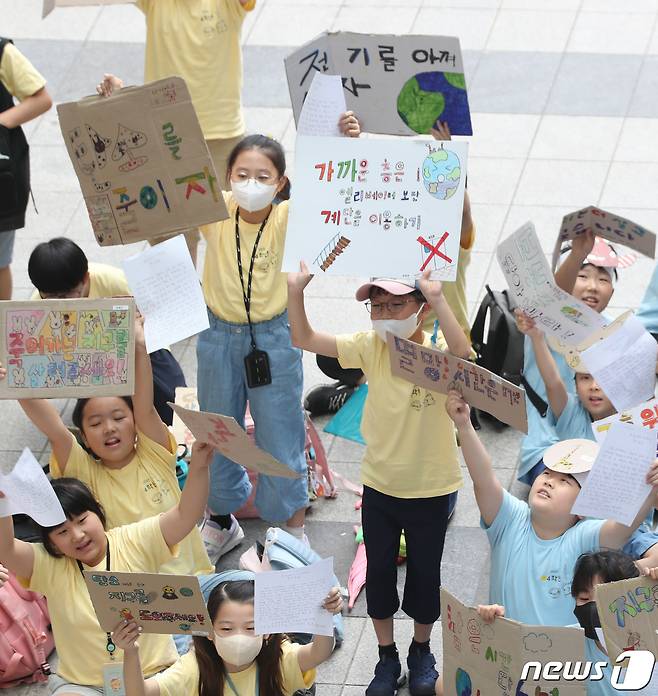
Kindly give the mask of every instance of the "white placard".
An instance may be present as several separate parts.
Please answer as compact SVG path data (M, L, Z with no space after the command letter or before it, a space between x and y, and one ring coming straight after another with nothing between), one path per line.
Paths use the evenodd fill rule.
M340 75L327 75L320 73L316 73L304 103L297 127L297 134L307 136L322 136L341 137L341 133L338 124L340 118L347 109Z

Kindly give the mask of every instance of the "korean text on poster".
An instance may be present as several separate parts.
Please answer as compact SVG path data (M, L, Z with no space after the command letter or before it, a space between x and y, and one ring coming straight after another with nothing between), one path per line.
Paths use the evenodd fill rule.
M7 378L0 381L0 399L88 397L103 395L132 395L134 391L134 325L135 307L132 298L79 299L0 302L0 362L7 368Z
M446 121L454 135L473 135L459 38L430 35L382 35L347 32L324 33L300 48L286 58L285 65L295 121L298 122L301 108L315 73L319 72L341 76L348 108L357 114L365 131L398 135L427 134L438 120Z
M84 575L94 609L103 630L112 631L122 619L136 622L144 633L167 634L182 634L204 636L212 635L213 631L197 576L193 576L152 573L87 570Z
M226 219L228 215L219 182L185 82L181 77L171 77L138 87L124 88L108 98L93 97L58 105L57 109L62 133L81 188L95 236L100 245L128 244L178 230Z
M417 275L430 268L435 279L452 280L456 278L468 148L467 143L451 141L444 143L406 139L388 140L298 136L297 140L295 168L295 195L291 205L283 263L283 271L298 271L300 260L306 260L312 273L383 276Z
M467 403L493 415L498 419L523 432L528 431L524 389L469 361L438 350L425 347L408 340L397 337L389 333L387 337L392 371L394 375L427 389L446 394L452 389L459 391Z

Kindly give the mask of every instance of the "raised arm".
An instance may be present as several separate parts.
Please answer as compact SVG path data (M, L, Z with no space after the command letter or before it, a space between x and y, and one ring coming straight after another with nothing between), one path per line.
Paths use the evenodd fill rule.
M341 115L338 125L342 134L347 137L359 137L361 132L359 121L353 111L347 111Z
M193 446L188 476L178 504L160 516L160 528L167 546L172 547L181 542L194 528L198 520L203 516L208 497L209 487L209 468L213 453L213 449L210 445L197 441Z
M298 651L298 663L301 671L305 672L313 669L328 659L333 651L335 642L333 636L314 636L311 643L300 647ZM340 592L340 588L334 586L323 602L323 607L332 614L337 614L341 612L343 604L342 598Z
M19 577L24 578L29 578L32 576L34 564L34 552L31 544L20 540L14 537L14 530L13 521L11 516L0 517L0 562ZM4 498L4 494L0 491L0 498Z
M96 90L100 96L108 97L112 95L114 91L117 91L123 88L124 84L122 79L115 75L106 73L103 77L103 80L97 85Z
M52 105L52 100L46 88L42 87L38 91L22 100L20 103L0 113L0 125L12 129L22 125L41 115L50 109Z
M572 246L571 250L566 258L556 271L554 276L556 284L565 292L572 293L574 286L582 265L593 248L595 238L592 230L589 230L583 234L578 236L572 240Z
M154 405L153 378L150 358L146 350L142 317L137 317L135 323L135 392L133 396L133 408L136 427L147 436L165 448L169 448L169 431L161 419Z
M141 634L140 628L135 621L128 622L124 620L117 625L112 634L113 640L117 647L124 651L123 660L123 669L125 692L126 696L159 696L160 692L158 680L153 678L145 679L143 675L140 658L138 640Z
M329 357L338 358L338 353L336 337L332 335L315 331L310 324L306 314L304 302L304 290L312 278L305 263L300 262L300 273L288 273L288 313L291 330L291 338L294 345L304 350Z
M447 342L449 352L457 357L468 358L471 350L470 344L462 328L453 313L442 291L442 285L440 281L430 280L431 270L427 269L423 274L419 284L420 289L437 316L441 330Z
M484 446L478 437L471 423L470 416L470 409L458 391L451 390L448 395L446 403L446 410L456 426L463 456L474 486L475 497L483 520L487 526L491 525L499 512L503 499L503 488L496 477L491 460Z
M64 424L58 411L50 401L42 399L24 399L17 401L25 413L32 422L48 439L61 471L63 473L70 454L73 442L73 436ZM0 362L0 380L6 379L6 370Z
M515 316L519 330L530 338L535 355L538 368L546 389L550 407L556 418L560 417L567 403L568 393L557 366L547 344L543 333L531 318L520 309L515 309Z
M653 487L650 493L630 526L627 526L612 520L606 520L601 529L600 534L600 543L601 547L616 549L621 548L628 540L634 532L646 518L651 509L655 506L658 493L658 459L653 462L646 477L646 482Z

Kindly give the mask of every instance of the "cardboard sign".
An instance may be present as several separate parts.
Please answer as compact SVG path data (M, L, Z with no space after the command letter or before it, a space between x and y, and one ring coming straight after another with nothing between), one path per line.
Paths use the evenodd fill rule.
M81 188L95 236L100 246L126 244L158 236L170 232L226 219L228 215L215 169L200 127L185 81L179 77L171 77L138 87L123 88L108 98L96 96L58 105L57 109L62 133Z
M533 680L536 671L540 672L544 665L552 661L572 662L584 660L584 631L578 628L534 626L503 618L497 618L490 624L485 623L474 608L465 605L441 587L443 650L443 687L445 696L490 696L495 694L502 696L583 696L587 693L584 683L568 681L556 674L551 680ZM533 663L536 669L530 668L527 679L522 680L525 663Z
M126 2L130 2L130 0L43 0L42 11L42 18L46 17L57 7L90 6L121 4L126 4Z
M113 298L109 299L73 299L0 302L0 362L7 368L7 378L0 381L0 399L54 398L133 395L134 391L134 329L135 307L133 298Z
M296 186L294 200L291 204L282 270L298 272L300 259L306 261L312 273L365 276L384 276L417 275L430 267L433 279L452 280L456 278L468 148L467 143L451 141L443 143L405 139L362 139L298 136L296 146L295 173Z
M392 373L396 376L426 389L445 394L452 389L459 391L467 403L491 414L500 420L521 431L527 433L528 429L524 389L473 363L436 349L428 348L388 333L387 337Z
M591 231L597 236L614 243L623 245L651 258L655 258L656 235L647 229L625 218L602 210L593 206L591 206L569 214L563 218L560 231L554 249L552 263L554 269L558 261L563 243Z
M554 335L561 341L569 345L578 345L606 323L603 317L582 302L562 290L556 285L548 263L542 249L533 224L529 222L499 244L497 251L498 261L510 289L513 302L529 315L545 333Z
M277 460L273 456L256 446L234 418L212 413L195 410L188 410L178 405L169 403L174 411L187 426L196 439L210 444L220 453L234 462L259 473L271 476L290 478L301 478L301 476Z
M612 424L616 422L624 423L648 428L652 430L658 426L658 400L653 399L633 408L620 411L613 415L603 419L592 422L592 429L597 442L601 443L605 438Z
M658 637L655 632L658 627L658 612L656 608L656 597L658 597L658 582L648 577L639 577L595 586L595 597L608 654L612 663L624 650L648 650L658 655Z
M427 134L438 120L447 121L453 135L473 135L459 38L427 35L381 35L346 32L329 33L325 32L284 59L294 116L296 124L314 74L318 72L341 76L348 109L356 112L364 131L397 135Z
M122 619L134 621L141 626L144 633L197 635L202 636L213 635L212 626L199 584L197 576L105 571L95 570L83 572L92 603L102 629L106 631L113 631Z

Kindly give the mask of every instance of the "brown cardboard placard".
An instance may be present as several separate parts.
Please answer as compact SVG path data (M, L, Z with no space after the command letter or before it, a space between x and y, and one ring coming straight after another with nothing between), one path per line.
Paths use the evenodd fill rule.
M214 222L228 217L220 184L184 79L173 76L141 86L121 89L110 97L87 97L79 101L60 104L57 108L61 130L80 185L96 239L101 246L126 244L155 237L171 232Z
M55 398L106 396L125 396L134 394L134 334L135 304L132 298L121 297L105 299L68 299L0 302L0 362L7 368L7 378L0 381L0 399Z
M526 663L538 663L542 666L551 661L571 662L584 660L584 633L582 629L528 625L504 618L497 618L490 624L484 623L475 608L466 606L446 590L441 588L443 648L443 687L445 696L462 696L466 694L488 696L494 694L505 696L584 696L586 692L584 683L568 681L561 677L554 681L532 680L535 671L531 669L529 679L521 680Z
M197 576L88 570L83 572L92 603L101 627L105 631L113 631L121 620L133 620L142 627L143 633L166 634L180 634L206 636L213 635L212 625L200 587Z
M614 243L626 246L650 258L655 258L656 240L656 235L642 226L618 215L603 210L594 206L590 206L564 216L555 246L552 259L552 268L556 267L563 243L591 231L597 236Z
M473 135L460 45L458 37L430 35L388 35L339 31L323 33L297 49L284 60L293 111L296 124L314 73L319 72L341 76L347 108L357 114L364 131L397 135L427 134L437 119L447 121L452 135Z
M169 403L171 407L189 429L196 439L210 444L223 455L236 463L261 474L294 479L302 477L268 453L256 446L234 418L218 414L183 408L179 405Z
M445 394L453 388L460 392L467 403L491 414L501 421L527 434L528 429L524 389L473 363L436 349L426 347L388 333L387 338L392 373L396 376L426 389Z

